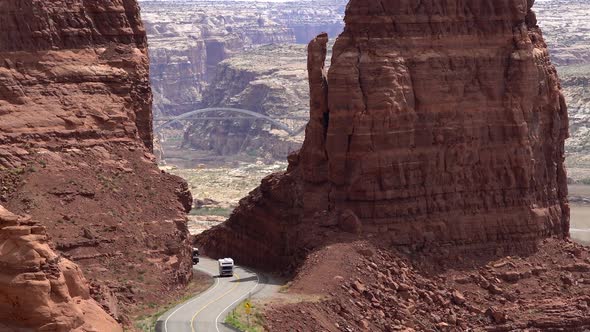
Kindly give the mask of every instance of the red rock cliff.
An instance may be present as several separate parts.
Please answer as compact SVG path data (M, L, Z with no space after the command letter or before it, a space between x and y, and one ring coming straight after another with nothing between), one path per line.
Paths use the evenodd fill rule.
M327 74L324 70L327 36L321 35L309 44L309 77L311 92L311 117L302 151L291 157L289 171L269 177L241 205L226 224L199 238L206 252L237 257L250 264L267 265L285 265L300 253L340 237L339 229L376 239L381 244L412 247L417 249L447 246L491 252L505 249L530 250L538 239L554 235L567 236L569 228L569 213L564 162L564 142L568 134L567 110L557 77L529 0L420 1L392 0L351 0L347 9L345 30L335 44L331 66Z
M151 92L148 79L147 46L146 35L139 17L139 8L135 0L85 1L24 1L8 0L0 3L0 26L4 32L0 37L0 51L4 58L0 67L2 120L0 129L7 139L17 135L20 140L29 139L31 135L60 131L60 139L85 136L130 137L140 136L149 149L152 144ZM53 83L54 94L43 95L48 83Z
M15 213L22 215L27 214L47 228L49 237L58 254L70 259L79 265L91 283L90 292L111 315L124 323L126 314L137 304L162 302L170 291L188 283L192 268L186 223L184 212L190 208L191 200L186 184L178 178L163 174L157 168L150 153L152 142L152 118L146 36L139 15L139 8L135 0L86 1L77 0L69 1L8 0L0 2L0 87L0 203Z

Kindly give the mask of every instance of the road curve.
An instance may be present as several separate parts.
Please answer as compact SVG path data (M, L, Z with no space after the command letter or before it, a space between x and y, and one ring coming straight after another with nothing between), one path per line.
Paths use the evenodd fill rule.
M260 285L259 276L253 272L237 266L233 277L222 278L218 277L218 266L217 261L202 257L195 269L211 275L215 280L213 285L207 291L172 309L159 318L156 327L156 332L225 332L236 331L223 324L228 313L248 297L259 289Z

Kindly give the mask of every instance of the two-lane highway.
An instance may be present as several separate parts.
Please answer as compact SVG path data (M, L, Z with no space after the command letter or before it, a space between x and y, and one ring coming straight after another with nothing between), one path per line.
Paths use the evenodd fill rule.
M200 262L195 269L206 273L216 278L213 286L203 293L188 301L174 308L160 318L157 323L156 332L227 332L234 331L223 324L228 313L259 288L260 281L257 274L240 267L236 266L234 276L225 278L218 277L218 265L217 261L202 257Z

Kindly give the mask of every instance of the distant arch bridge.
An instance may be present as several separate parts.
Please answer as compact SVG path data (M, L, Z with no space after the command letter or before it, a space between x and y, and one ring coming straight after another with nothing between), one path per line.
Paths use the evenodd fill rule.
M290 116L280 118L284 120L292 120L305 121L306 124L295 130L277 119L259 113L244 109L223 107L219 107L215 108L209 108L201 109L190 112L174 117L164 117L153 120L157 123L154 129L155 132L159 132L163 129L174 124L187 121L192 122L208 120L236 120L245 119L262 120L272 124L278 128L287 132L291 136L295 136L303 132L307 125L309 118ZM241 115L240 117L232 116L203 117L202 115L209 113L224 113L237 114Z

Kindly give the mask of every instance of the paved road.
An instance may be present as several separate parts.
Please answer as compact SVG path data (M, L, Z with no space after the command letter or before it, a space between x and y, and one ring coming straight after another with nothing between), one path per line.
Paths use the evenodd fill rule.
M214 284L210 289L190 300L174 308L160 318L157 323L156 332L229 332L234 330L228 327L223 324L228 313L235 307L260 288L260 280L257 274L236 266L234 277L222 278L218 277L218 266L216 261L207 258L201 257L200 263L196 267L197 270L204 272L214 277Z

